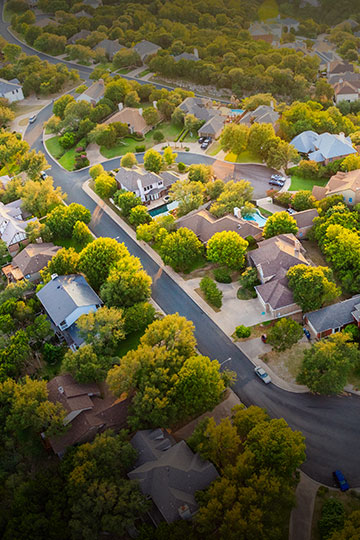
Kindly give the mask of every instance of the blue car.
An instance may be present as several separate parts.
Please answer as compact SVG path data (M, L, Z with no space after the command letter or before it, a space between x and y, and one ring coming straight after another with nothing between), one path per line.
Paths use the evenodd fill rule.
M333 472L333 476L341 491L347 491L349 488L349 486L343 474L340 470L337 470Z

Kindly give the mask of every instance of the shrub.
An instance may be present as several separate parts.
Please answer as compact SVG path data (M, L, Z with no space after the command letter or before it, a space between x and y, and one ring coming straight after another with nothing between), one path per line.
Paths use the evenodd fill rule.
M322 540L327 540L332 534L334 532L343 528L344 524L345 511L342 502L336 499L330 498L324 502L321 513L321 517L318 523L319 532Z
M278 193L274 195L274 202L280 206L287 208L291 205L293 197L292 193L286 192L281 192L283 193Z
M180 162L178 164L178 168L179 172L184 172L186 169L186 165L184 163Z
M75 165L74 167L76 170L89 166L90 163L87 157L85 156L80 156L75 158Z
M204 295L207 301L215 307L221 308L222 304L222 299L223 293L219 290L214 281L211 278L205 277L200 281L200 288Z
M160 131L155 131L153 134L153 138L156 142L160 142L164 140L164 134Z
M232 281L231 275L228 268L224 267L222 268L218 268L214 270L214 277L217 282L222 283L231 283Z
M254 237L252 236L248 236L244 238L248 243L249 244L248 249L250 250L257 247L257 243Z
M144 152L146 148L145 145L137 145L139 146L135 146L135 151L138 152Z
M256 269L252 267L248 267L241 275L239 279L239 282L242 287L250 291L254 292L254 288L255 286L260 284L260 282L258 278L257 270Z
M67 132L59 138L59 143L64 149L68 149L75 145L75 137L74 133L68 132Z
M250 337L251 333L251 328L249 328L243 325L240 325L236 327L235 332L236 336L241 339L242 338L246 338Z

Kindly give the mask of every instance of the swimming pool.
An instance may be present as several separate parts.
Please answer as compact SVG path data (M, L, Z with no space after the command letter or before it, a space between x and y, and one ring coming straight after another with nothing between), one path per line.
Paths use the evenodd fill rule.
M243 218L248 221L254 221L260 226L258 227L263 227L265 224L267 220L260 212L259 210L255 210L257 211L253 214Z
M233 113L235 115L239 115L243 113L245 111L241 109L231 109L231 113Z
M153 217L155 217L159 215L167 215L171 212L170 211L178 207L178 203L179 202L175 201L170 203L165 203L165 204L155 208L154 209L149 211L149 214Z

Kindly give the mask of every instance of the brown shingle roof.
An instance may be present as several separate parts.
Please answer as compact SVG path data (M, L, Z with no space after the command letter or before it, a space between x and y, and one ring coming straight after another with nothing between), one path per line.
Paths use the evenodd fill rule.
M273 280L255 287L258 293L261 297L265 303L269 304L273 310L279 309L294 304L293 294L291 290L287 287L287 277L279 280Z
M24 276L33 274L38 272L45 267L52 258L61 248L51 243L43 243L39 244L29 244L19 253L12 259L12 266L17 267L21 270Z
M142 115L140 113L139 109L135 108L126 107L113 115L105 121L105 124L109 124L115 122L121 122L127 124L132 128L134 132L145 134L151 129L151 126L148 126Z
M340 171L335 175L331 177L326 186L319 188L319 186L314 186L312 193L317 200L329 195L335 194L341 192L345 190L350 190L355 192L360 189L360 169L356 169L356 170L345 173Z
M262 234L262 230L258 226L254 225L243 219L236 218L235 216L227 215L219 219L214 218L207 210L197 210L177 219L177 227L185 227L193 231L199 238L204 243L208 241L216 232L229 231L236 231L243 239L248 236L252 236L255 238L261 238Z
M297 224L298 228L311 227L313 223L313 220L319 215L317 209L313 208L314 209L310 209L295 213L292 217L294 218Z

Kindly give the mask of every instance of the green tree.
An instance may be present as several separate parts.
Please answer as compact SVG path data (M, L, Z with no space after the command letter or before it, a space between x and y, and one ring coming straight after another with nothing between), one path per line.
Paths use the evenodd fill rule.
M248 245L248 242L242 238L234 231L222 231L214 234L207 243L207 257L210 261L225 265L232 269L239 269L243 267L245 263L245 256Z
M61 187L54 188L52 177L47 177L46 179L40 182L32 180L28 180L21 189L20 195L23 202L23 206L25 209L38 217L43 217L56 206L61 204L66 197L66 194L62 193Z
M163 154L163 158L165 162L168 166L172 165L176 160L178 154L172 151L172 148L169 146L167 146L164 150Z
M58 251L52 258L48 263L47 267L44 268L41 272L41 276L45 281L49 280L52 274L64 275L77 273L79 268L79 254L73 249L75 248L63 248Z
M270 124L263 124L255 123L250 126L248 141L248 148L253 154L258 155L265 160L266 155L265 150L267 141L275 137L275 132L273 126Z
M139 302L143 302L149 298L151 293L151 285L152 281L150 276L146 273L141 264L139 259L130 255L124 256L110 268L109 274L100 291L101 296L107 306L122 307L129 307Z
M194 114L189 113L185 115L184 120L184 124L185 128L189 130L192 134L196 133L201 126L204 122L203 121L198 119Z
M194 164L189 167L188 173L188 177L191 182L196 181L204 183L208 182L214 175L214 171L212 167L208 165L198 164Z
M144 165L145 169L156 173L159 173L163 166L163 159L160 153L152 149L149 149L144 155Z
M95 180L95 192L102 198L110 198L114 194L117 189L117 183L115 178L109 174L104 172L97 176Z
M98 382L104 380L108 371L111 367L113 363L112 358L102 354L96 354L92 346L90 345L84 345L75 352L69 350L65 355L62 364L62 370L71 374L77 382L82 383Z
M249 129L247 125L241 124L237 124L231 123L226 126L222 132L220 141L222 146L226 151L230 150L232 152L237 155L241 154L247 147L248 143L249 133Z
M140 302L129 307L124 310L125 320L125 331L127 335L136 332L143 330L148 326L154 321L156 311L152 304L148 302Z
M74 226L73 231L72 237L79 245L84 247L86 245L93 240L93 236L90 231L88 227L85 223L81 221L77 221Z
M203 202L203 194L204 188L201 182L191 182L188 178L183 180L179 180L172 185L169 191L169 194L172 201L178 201L177 215L180 217L199 207Z
M357 345L349 341L349 336L345 333L338 333L330 336L325 340L321 340L313 344L311 349L305 351L303 360L300 372L298 376L298 382L308 386L311 392L328 395L341 393L346 384L348 375L351 369L358 368L360 355Z
M104 173L104 169L102 165L101 164L97 164L89 168L89 173L92 179L94 180L103 173Z
M109 274L111 266L124 256L129 255L129 252L123 243L118 243L115 239L109 238L98 238L90 243L81 251L79 261L79 269L84 273L90 284L97 292L100 289L101 285L105 282Z
M322 540L326 540L331 537L333 532L342 530L344 526L345 516L345 512L343 503L339 500L331 498L325 501L322 506L320 519L318 522L318 529Z
M91 221L91 213L88 209L81 205L76 203L72 203L68 206L60 205L54 208L47 217L46 224L54 236L58 238L70 238L72 235L74 226L77 221L81 221L87 224Z
M128 152L122 157L120 163L121 167L132 168L136 165L137 165L137 160L134 153Z
M9 43L8 43L2 48L2 52L4 56L5 61L7 62L14 63L18 60L20 55L22 52L22 50L20 46L15 44Z
M117 309L104 306L95 311L81 316L76 323L80 335L86 342L92 346L96 354L103 355L110 355L115 353L118 346L119 342L125 338L124 325L124 320L122 311Z
M269 330L267 334L267 342L272 345L275 350L279 351L283 351L291 347L300 340L303 336L303 330L301 325L296 322L292 319L288 318L283 318L278 321Z
M207 197L211 200L214 200L218 198L222 192L225 186L225 184L222 180L218 179L213 181L208 181L205 185L205 193Z
M321 308L325 303L334 301L342 292L336 285L333 279L331 268L319 266L318 267L303 265L296 265L290 268L287 274L289 285L293 292L294 300L302 308L303 312L314 310Z
M295 219L285 211L283 212L277 212L268 218L264 227L263 231L263 235L265 239L266 239L282 234L286 234L291 233L296 235L298 228Z
M120 209L122 213L125 217L129 216L132 209L137 206L142 204L141 198L137 196L132 192L125 192L120 190L115 193L114 198L115 203Z
M142 224L149 223L153 220L149 213L145 205L138 205L133 208L132 208L130 212L129 219L130 223L134 225L136 227Z
M59 119L64 120L65 116L65 110L68 104L72 103L76 103L74 97L68 94L66 94L55 101L53 107L53 112L55 116L61 118Z
M198 239L194 232L182 227L177 230L177 231L167 235L162 244L160 250L161 256L165 264L172 266L177 271L187 272L203 255L204 249L202 244Z
M278 170L282 168L287 169L289 162L296 163L300 160L300 156L294 146L283 140L278 137L273 138L268 140L264 145L264 152L266 156L265 158L267 166Z
M154 107L148 107L143 110L143 111L142 115L145 121L148 126L153 126L157 124L159 122L160 118L158 110Z
M292 200L292 204L293 208L297 211L301 211L316 207L316 201L315 197L311 194L311 191L301 190L294 194L294 196Z
M116 105L119 103L124 101L125 96L128 92L130 90L128 82L123 79L119 79L117 80L112 80L106 84L106 88L104 96L107 99L111 101Z
M333 534L329 538L329 540L356 540L360 533L360 510L351 513L345 520L344 527L342 530L331 533Z
M32 151L26 153L23 157L20 164L20 171L26 171L27 175L31 180L35 180L39 179L40 172L49 168L49 166L43 153L41 152L37 152L34 150L30 150Z
M205 297L206 301L216 308L220 309L222 305L222 298L223 294L221 290L219 290L215 282L209 277L206 276L201 279L200 284L200 288L203 293Z
M238 182L230 181L226 183L222 192L214 204L212 204L209 211L217 217L221 217L227 213L233 213L235 207L241 208L245 202L251 199L253 192L253 188L250 182L243 180L236 181Z

